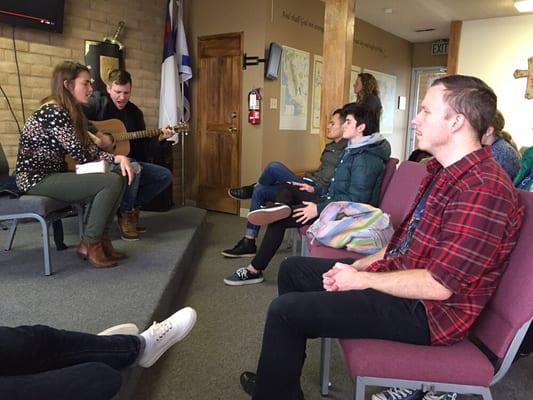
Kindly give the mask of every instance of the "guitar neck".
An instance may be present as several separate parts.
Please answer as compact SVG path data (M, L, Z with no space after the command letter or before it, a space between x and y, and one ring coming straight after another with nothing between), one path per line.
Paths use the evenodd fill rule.
M131 140L150 137L157 136L160 134L160 130L156 128L152 129L150 129L139 131L128 132L114 133L113 135L115 139L115 141L122 141Z

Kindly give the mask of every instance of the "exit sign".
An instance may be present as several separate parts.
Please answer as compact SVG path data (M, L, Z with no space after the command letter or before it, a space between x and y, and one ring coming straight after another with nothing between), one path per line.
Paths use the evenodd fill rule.
M431 53L433 56L440 55L444 55L448 54L448 46L449 42L448 39L443 39L432 42L431 49Z

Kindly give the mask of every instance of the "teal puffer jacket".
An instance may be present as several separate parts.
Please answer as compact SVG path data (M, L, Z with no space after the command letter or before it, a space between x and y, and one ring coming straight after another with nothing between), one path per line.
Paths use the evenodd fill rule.
M369 204L377 207L386 164L390 157L391 149L389 142L378 133L374 134L363 138L368 144L361 146L353 147L350 145L346 148L343 155L337 164L334 174L328 187L317 187L318 194L321 194L321 200L317 205L317 209L319 213L330 203L336 201L349 201Z

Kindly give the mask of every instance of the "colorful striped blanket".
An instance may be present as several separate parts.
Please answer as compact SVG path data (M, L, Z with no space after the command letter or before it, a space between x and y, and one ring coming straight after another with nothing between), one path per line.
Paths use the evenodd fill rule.
M390 221L390 217L381 210L367 204L343 201L329 203L319 217L306 232L312 244L315 240L324 245L335 248L345 248L349 251L365 254L373 254L387 245L393 234L394 230Z

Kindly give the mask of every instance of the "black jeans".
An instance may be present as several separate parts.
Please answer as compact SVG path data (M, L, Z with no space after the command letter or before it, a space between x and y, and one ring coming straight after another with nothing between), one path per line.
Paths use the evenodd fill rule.
M279 297L272 302L268 311L264 332L262 348L257 371L257 382L253 399L297 400L300 395L300 377L305 357L307 338L329 337L334 338L372 338L426 345L430 344L430 334L424 307L420 301L399 298L373 290L332 292L326 292L322 286L322 274L331 268L337 260L322 259L305 257L291 257L282 262L278 276ZM354 260L341 260L348 263Z
M137 359L143 346L139 337L127 335L99 336L83 333L60 330L40 325L12 328L0 327L0 398L16 400L72 400L109 400L120 390L121 384L120 370L133 365Z
M312 223L316 218L309 221L304 224L297 222L295 218L291 216L268 225L265 235L257 252L251 263L254 268L258 270L265 270L279 248L283 240L284 235L286 228L291 228L300 227ZM279 186L276 196L276 202L280 202L292 206L295 208L301 206L303 201L318 203L319 197L317 194L299 190L297 187L287 184L283 184Z

